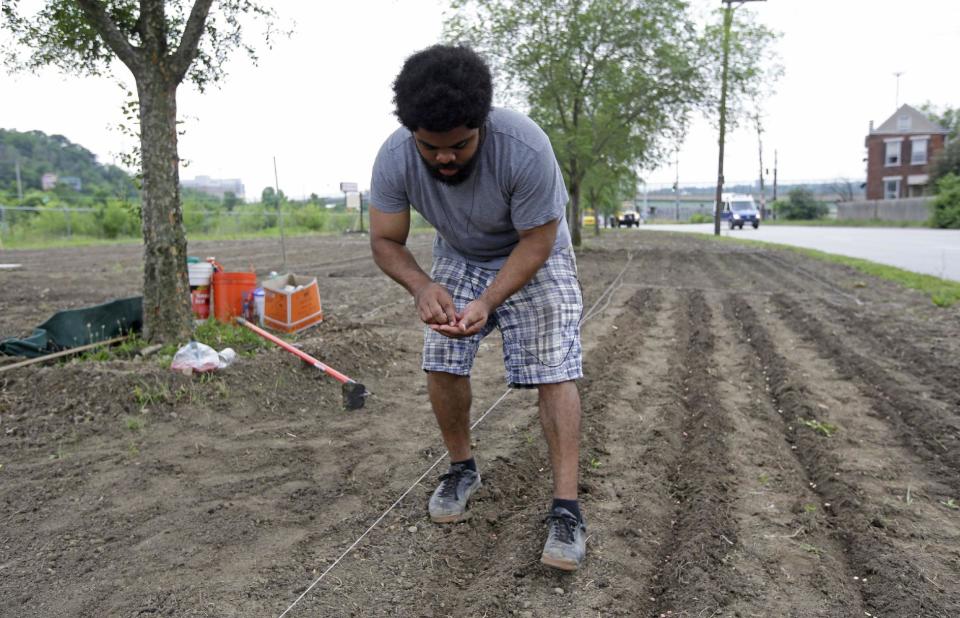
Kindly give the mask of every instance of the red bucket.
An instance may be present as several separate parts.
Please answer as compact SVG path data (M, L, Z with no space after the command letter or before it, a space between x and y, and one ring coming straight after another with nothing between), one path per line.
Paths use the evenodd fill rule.
M256 274L252 272L214 272L212 278L212 284L214 316L217 321L228 323L236 317L242 316L244 311L244 301L253 302L253 293L257 286Z

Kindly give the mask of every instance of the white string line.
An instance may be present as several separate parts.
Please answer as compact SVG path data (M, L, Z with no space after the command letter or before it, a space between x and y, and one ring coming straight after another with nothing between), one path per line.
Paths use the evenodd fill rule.
M632 252L629 252L627 262L624 267L607 288L604 292L584 315L582 322L586 322L595 315L594 309L606 298L606 302L603 307L595 313L603 312L612 300L612 292L621 287L622 279L633 258Z
M396 501L381 514L341 555L277 618L282 618L303 598L345 557L361 542L363 538L377 526L446 456L449 452L446 451L407 489L398 497ZM502 401L514 390L511 386L504 393L470 427L471 431Z
M292 602L277 618L282 618L317 585L321 582L328 573L334 568L399 504L449 453L444 451L423 474L395 500L345 551ZM617 276L584 316L582 322L586 322L593 315L593 311L605 297L607 297L622 278L632 260L632 253L629 253L627 263ZM504 393L470 426L471 430L475 429L485 418L492 411L513 391L513 387L508 387ZM609 304L609 298L605 307Z

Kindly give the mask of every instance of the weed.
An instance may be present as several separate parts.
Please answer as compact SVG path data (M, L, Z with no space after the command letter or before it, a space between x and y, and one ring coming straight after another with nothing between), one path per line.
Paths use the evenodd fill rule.
M250 356L260 349L270 348L272 344L246 328L232 324L221 323L215 320L208 320L195 328L194 339L217 350L221 350L226 347L231 347L240 355Z
M148 406L170 402L171 394L167 384L159 383L152 386L142 383L134 386L133 391L134 399L142 410Z
M215 387L216 393L219 399L227 399L229 394L229 390L225 382L220 380L215 383Z
M817 506L813 504L804 504L802 507L804 512L810 514L808 513L813 513L817 511Z
M135 443L132 440L128 445L127 452L130 457L133 458L139 457L140 453L139 449Z
M765 473L763 473L758 476L758 480L760 484L765 485L770 481L770 476Z
M591 468L596 469L600 468L602 464L599 459L595 457L591 459L590 464Z
M821 434L826 437L830 437L839 430L837 426L827 422L823 422L815 419L807 420L801 418L797 418L799 423Z
M125 426L129 431L138 432L143 429L143 422L139 419L132 417L127 417L125 420Z
M58 441L57 450L48 457L52 460L60 460L64 459L64 453L62 447L62 441Z
M958 503L956 499L952 498L940 502L942 505L953 510L960 510L960 503Z
M822 550L819 548L809 544L805 543L800 543L800 548L805 552L814 554L818 556L822 555Z

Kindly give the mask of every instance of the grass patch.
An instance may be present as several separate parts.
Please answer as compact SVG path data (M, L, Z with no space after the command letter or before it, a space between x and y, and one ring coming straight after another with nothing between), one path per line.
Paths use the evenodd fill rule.
M798 417L798 423L805 426L826 437L830 437L838 431L838 427L830 423L820 421L813 419L807 420Z
M799 545L802 550L809 553L819 556L822 554L822 550L815 546L805 543L800 543Z
M210 319L197 326L194 332L194 339L219 351L227 347L233 348L240 355L253 355L257 350L271 348L274 344L262 338L250 330L239 325L223 323Z
M125 425L126 429L132 432L138 432L142 430L144 426L144 422L139 419L132 417L127 417L125 421Z
M782 226L830 227L860 227L883 228L930 228L931 226L928 221L887 221L875 219L856 220L821 219L809 220L765 219L761 225Z

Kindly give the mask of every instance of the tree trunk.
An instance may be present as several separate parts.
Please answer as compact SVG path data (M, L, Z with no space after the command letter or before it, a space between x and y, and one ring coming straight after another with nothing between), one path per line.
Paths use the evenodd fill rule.
M581 228L580 193L581 188L579 180L570 179L569 193L571 206L571 239L574 247L580 247L582 243Z
M142 228L144 239L144 276L143 285L144 337L147 341L168 343L185 342L192 332L192 320L186 264L186 240L180 201L176 121L176 85L158 75L138 76L137 82L140 110L143 183L142 190Z

